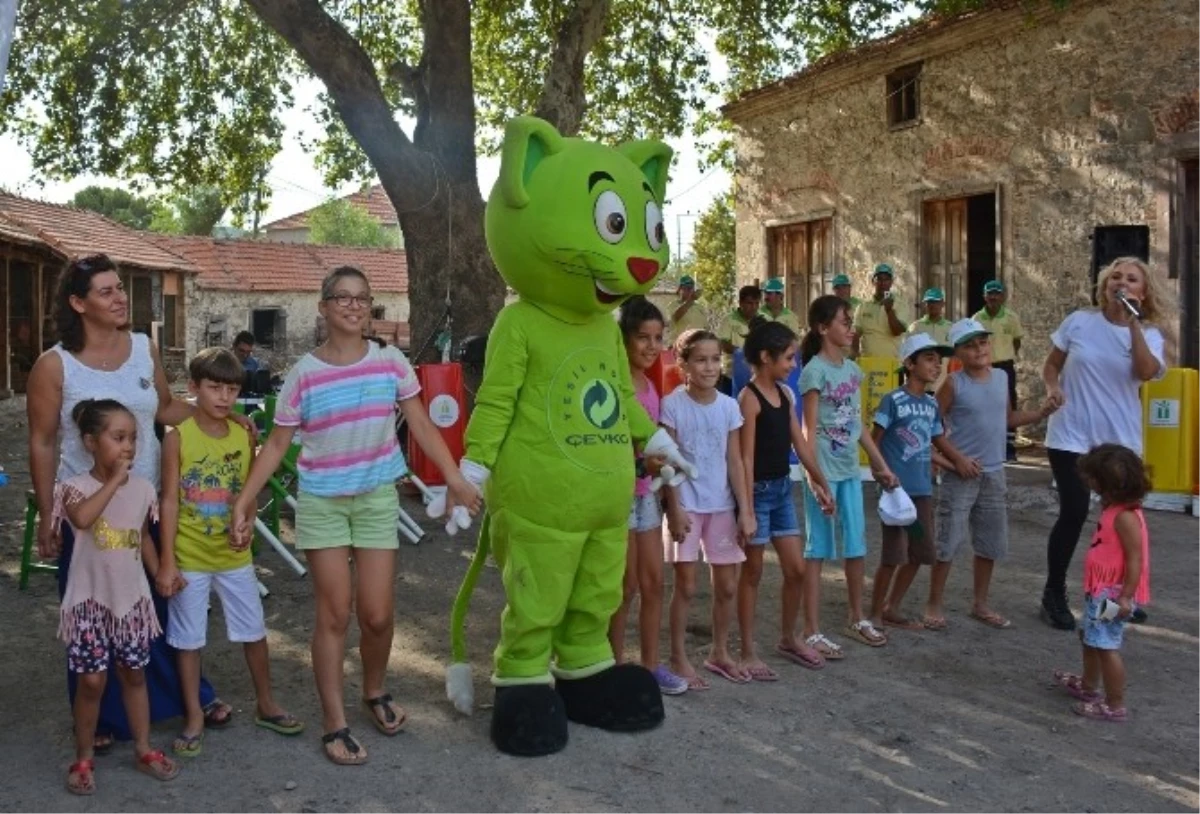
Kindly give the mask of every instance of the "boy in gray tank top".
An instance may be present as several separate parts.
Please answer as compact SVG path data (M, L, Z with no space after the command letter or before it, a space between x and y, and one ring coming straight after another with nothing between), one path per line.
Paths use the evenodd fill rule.
M1038 422L1056 409L1048 402L1039 410L1016 411L1009 405L1007 372L991 367L990 333L976 319L966 318L951 325L949 338L963 369L950 375L936 394L953 445L974 464L972 476L966 478L953 470L945 471L937 505L937 560L932 571L929 600L926 609L925 626L934 630L946 628L942 597L954 557L969 535L974 553L975 594L970 617L994 628L1009 628L1010 621L989 607L988 595L995 562L1006 555L1008 546L1005 472L1006 436L1009 429Z

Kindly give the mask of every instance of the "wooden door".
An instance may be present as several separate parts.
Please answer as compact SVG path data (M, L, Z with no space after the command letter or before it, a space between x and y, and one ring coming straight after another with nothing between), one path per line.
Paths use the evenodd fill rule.
M923 288L936 287L942 288L946 297L946 316L953 321L967 316L968 273L967 254L967 198L925 202L923 210L923 247L924 263Z
M778 227L772 230L770 242L772 253L767 276L781 278L785 282L787 307L796 313L801 323L805 322L809 304L828 289L833 276L832 219L826 218Z

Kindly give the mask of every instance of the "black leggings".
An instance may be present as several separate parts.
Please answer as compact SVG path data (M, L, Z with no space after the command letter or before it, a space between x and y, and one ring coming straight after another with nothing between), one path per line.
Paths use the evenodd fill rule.
M1090 491L1079 473L1077 463L1082 454L1049 448L1048 455L1059 497L1059 516L1049 536L1047 548L1047 579L1045 589L1047 593L1065 595L1066 576L1075 549L1089 512Z

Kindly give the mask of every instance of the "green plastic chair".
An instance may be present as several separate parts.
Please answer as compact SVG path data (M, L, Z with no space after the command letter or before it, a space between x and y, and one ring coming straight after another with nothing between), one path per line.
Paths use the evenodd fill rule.
M38 514L39 514L34 491L28 489L25 516L25 525L19 577L19 590L26 590L30 574L35 572L53 574L57 574L58 568L56 564L34 559L34 552Z

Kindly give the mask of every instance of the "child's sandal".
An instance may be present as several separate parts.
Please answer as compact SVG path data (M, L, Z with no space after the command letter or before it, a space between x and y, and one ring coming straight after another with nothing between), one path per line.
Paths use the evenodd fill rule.
M1053 676L1056 683L1062 687L1073 697L1085 702L1092 702L1103 700L1103 696L1100 692L1086 689L1083 684L1083 678L1078 675L1055 669Z
M1119 723L1125 722L1128 717L1127 709L1123 707L1115 709L1111 708L1105 701L1096 701L1092 702L1081 702L1072 706L1073 711L1080 716L1095 720Z
M137 770L162 781L168 781L173 779L181 772L178 764L169 758L160 750L151 750L138 757L135 764Z
M94 762L91 758L75 761L69 768L66 783L66 787L69 792L76 795L85 796L93 795L96 790L94 779Z

